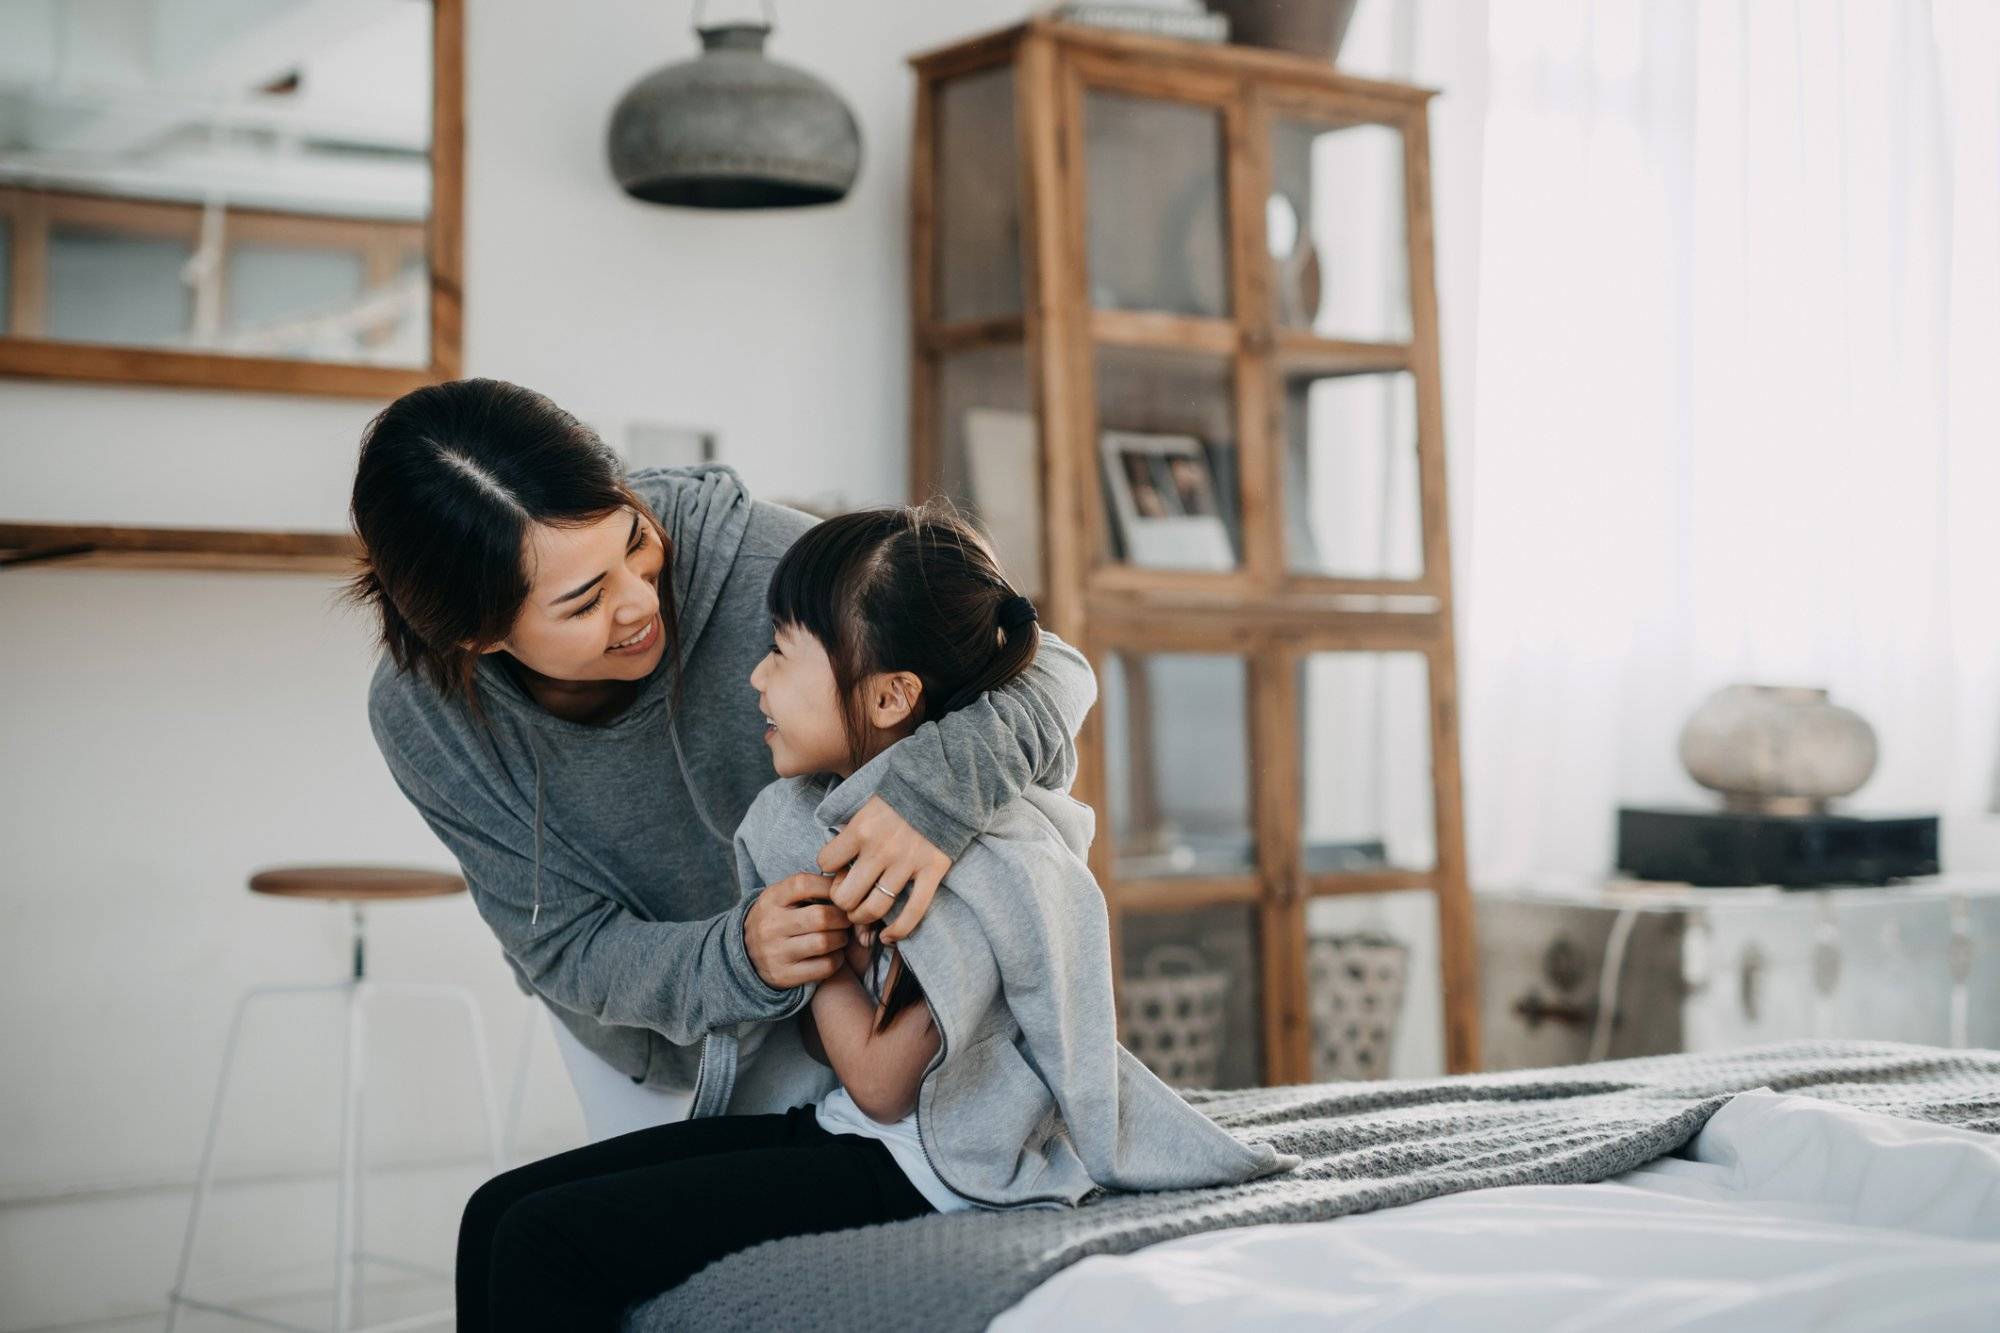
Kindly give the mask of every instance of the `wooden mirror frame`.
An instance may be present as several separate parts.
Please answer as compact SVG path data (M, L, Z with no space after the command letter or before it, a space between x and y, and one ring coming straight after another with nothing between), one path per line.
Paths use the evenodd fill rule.
M462 221L464 92L463 0L430 0L433 12L432 199L425 235L430 291L430 362L424 367L388 367L0 336L0 376L145 384L387 399L427 383L459 377L462 329Z

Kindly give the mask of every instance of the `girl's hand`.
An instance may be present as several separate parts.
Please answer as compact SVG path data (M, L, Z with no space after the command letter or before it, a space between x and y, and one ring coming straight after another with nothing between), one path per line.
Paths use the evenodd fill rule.
M866 978L869 970L871 946L874 931L873 927L856 927L849 931L844 953L846 965L858 977Z
M868 800L844 829L818 853L819 867L830 875L845 868L846 873L834 881L830 897L854 925L866 926L882 919L908 887L898 919L883 929L883 939L892 945L914 931L927 911L952 861L907 823L893 808L876 795Z

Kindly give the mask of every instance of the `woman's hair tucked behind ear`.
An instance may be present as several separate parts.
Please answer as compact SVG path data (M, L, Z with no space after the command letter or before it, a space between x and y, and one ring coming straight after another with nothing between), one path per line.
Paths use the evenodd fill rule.
M768 604L774 624L811 632L827 651L839 691L851 757L857 765L865 759L871 742L861 687L870 674L909 671L922 683L917 721L937 720L1017 677L1033 660L1041 641L1033 606L1009 585L990 547L972 525L944 504L866 510L831 518L805 533L781 559L770 584Z
M469 379L422 387L399 398L372 421L363 434L350 514L365 551L348 596L377 613L383 645L398 668L419 673L444 693L463 695L476 709L473 674L482 648L505 640L530 589L523 561L530 526L584 526L629 505L652 521L649 508L627 485L620 460L596 433L539 393L501 380ZM659 585L668 661L678 662L677 621L665 572Z

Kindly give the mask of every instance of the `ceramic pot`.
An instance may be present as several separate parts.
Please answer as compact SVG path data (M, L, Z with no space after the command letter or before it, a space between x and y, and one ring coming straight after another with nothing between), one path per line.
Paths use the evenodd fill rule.
M768 58L762 48L772 29L762 24L734 23L698 28L703 49L698 58L656 69L627 90L614 111L606 145L612 174L627 194L646 202L698 208L755 209L828 204L846 196L861 166L861 146L858 123L840 95L811 73Z
M1208 0L1208 8L1229 18L1230 42L1279 50L1331 61L1335 59L1359 0Z
M1686 723L1679 740L1680 761L1698 784L1723 794L1729 809L1772 814L1801 814L1823 812L1828 801L1856 792L1873 773L1878 753L1875 732L1865 720L1851 710L1832 704L1823 689L1739 684L1725 687L1709 697Z

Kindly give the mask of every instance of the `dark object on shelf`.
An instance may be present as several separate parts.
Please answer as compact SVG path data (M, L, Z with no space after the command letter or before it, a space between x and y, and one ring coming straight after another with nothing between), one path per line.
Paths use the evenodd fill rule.
M1348 841L1308 841L1303 844L1303 868L1308 873L1350 873L1375 871L1391 868L1385 842L1379 839Z
M1834 885L1876 885L1940 872L1937 816L1866 818L1823 814L1781 815L1708 811L1622 808L1618 812L1617 869L1641 879L1685 883L1701 887L1776 885L1789 888Z
M856 119L840 96L825 82L800 69L768 59L761 48L772 30L768 24L734 23L703 27L696 20L702 55L652 72L627 91L615 110L607 140L611 171L625 192L645 202L714 209L751 209L816 205L838 201L848 193L860 168L861 144Z
M1208 0L1209 8L1228 18L1230 40L1237 44L1264 47L1332 61L1336 59L1359 0Z

